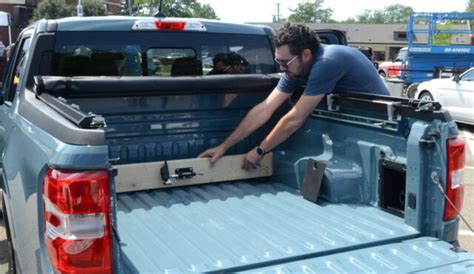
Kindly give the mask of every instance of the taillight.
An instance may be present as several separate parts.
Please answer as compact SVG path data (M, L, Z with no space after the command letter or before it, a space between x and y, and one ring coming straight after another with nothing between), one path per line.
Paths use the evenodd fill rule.
M141 31L145 30L152 31L189 31L206 32L207 30L206 28L200 21L187 19L163 18L158 20L154 19L143 19L135 21L132 27L132 30L137 31Z
M109 176L107 171L87 171L79 172L48 169L45 176L43 189L45 230L44 236L48 254L55 272L64 273L112 273L112 247L110 219L110 203Z
M155 23L156 27L160 30L182 30L185 28L186 24L186 22L180 22L168 21L164 21L158 20L160 21L155 21Z
M463 172L465 165L465 145L464 141L457 139L447 140L447 155L448 159L447 164L447 173L446 194L450 201L445 201L444 217L443 218L444 221L448 221L454 219L462 209L463 200L464 192L464 184L462 183L463 177Z

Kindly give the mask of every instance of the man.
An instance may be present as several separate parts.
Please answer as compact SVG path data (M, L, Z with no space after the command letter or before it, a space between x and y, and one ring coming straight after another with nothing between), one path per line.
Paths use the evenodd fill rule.
M207 74L210 75L224 74L228 73L231 68L229 59L228 58L228 54L226 53L218 53L214 56L213 61L213 69Z
M234 52L228 53L217 53L213 59L213 69L207 75L226 74L244 74L246 67L248 63L245 58L238 54Z
M230 71L231 74L245 74L246 72L246 67L248 64L248 63L245 58L238 54L234 52L232 52L228 54L228 58L230 65L231 68Z
M370 93L382 95L389 95L389 91L372 64L365 56L356 49L350 47L337 45L321 45L317 34L304 25L294 25L286 24L279 32L274 40L276 48L275 55L275 60L285 74L280 80L277 86L263 102L252 108L233 133L222 143L218 146L207 150L199 155L199 157L209 157L212 166L231 147L248 136L268 121L277 108L285 102L298 87L305 86L302 96L289 112L281 118L274 128L258 146L249 151L246 155L242 165L244 169L256 168L265 154L273 149L289 137L303 124L305 120L327 93L348 91Z

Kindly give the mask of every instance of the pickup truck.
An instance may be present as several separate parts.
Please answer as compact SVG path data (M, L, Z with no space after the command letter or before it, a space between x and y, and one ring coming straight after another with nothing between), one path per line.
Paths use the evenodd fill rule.
M42 20L23 30L15 44L3 80L0 111L1 182L3 213L10 255L9 261L11 273L142 273L233 272L272 273L315 272L360 273L447 272L468 273L474 271L474 255L461 250L457 243L463 194L464 143L457 138L458 130L450 116L438 103L364 94L331 93L290 139L265 156L260 168L249 171L241 170L242 155L257 145L279 119L299 99L296 93L266 125L238 144L213 166L209 166L208 159L196 158L202 151L219 143L234 129L250 108L265 98L277 83L279 75L274 61L273 30L267 27L197 19L138 17L89 17ZM244 74L205 75L203 61L220 53L238 54L246 60ZM320 35L324 43L337 43L341 38L339 32L326 31Z

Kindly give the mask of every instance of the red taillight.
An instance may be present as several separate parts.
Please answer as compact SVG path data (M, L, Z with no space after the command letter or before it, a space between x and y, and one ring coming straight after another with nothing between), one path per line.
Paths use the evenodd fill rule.
M445 203L444 215L443 220L448 221L454 219L462 209L464 190L464 184L462 183L463 177L463 172L465 165L465 144L463 140L457 139L447 140L447 155L448 159L447 174L446 195L453 204L446 200Z
M110 203L109 176L107 171L87 171L83 172L63 171L48 169L44 181L43 189L45 230L44 236L48 254L55 272L64 273L112 273L112 247L110 223Z
M156 27L160 30L182 30L185 28L186 24L186 22L179 22L161 21L155 21L155 23Z

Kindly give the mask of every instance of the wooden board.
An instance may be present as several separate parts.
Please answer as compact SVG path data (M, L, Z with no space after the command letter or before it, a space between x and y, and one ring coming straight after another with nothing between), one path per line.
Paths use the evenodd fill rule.
M117 175L115 178L116 190L118 193L151 189L164 188L191 185L212 183L245 179L271 176L273 172L272 165L272 153L268 153L260 163L260 168L247 171L242 169L241 167L245 154L228 156L224 156L216 162L211 169L208 158L198 158L167 161L169 174L175 174L175 169L192 167L195 173L202 173L202 175L197 175L190 178L180 179L172 179L170 184L165 184L162 179L160 171L164 164L164 161L160 162L141 163L137 164L116 165Z

